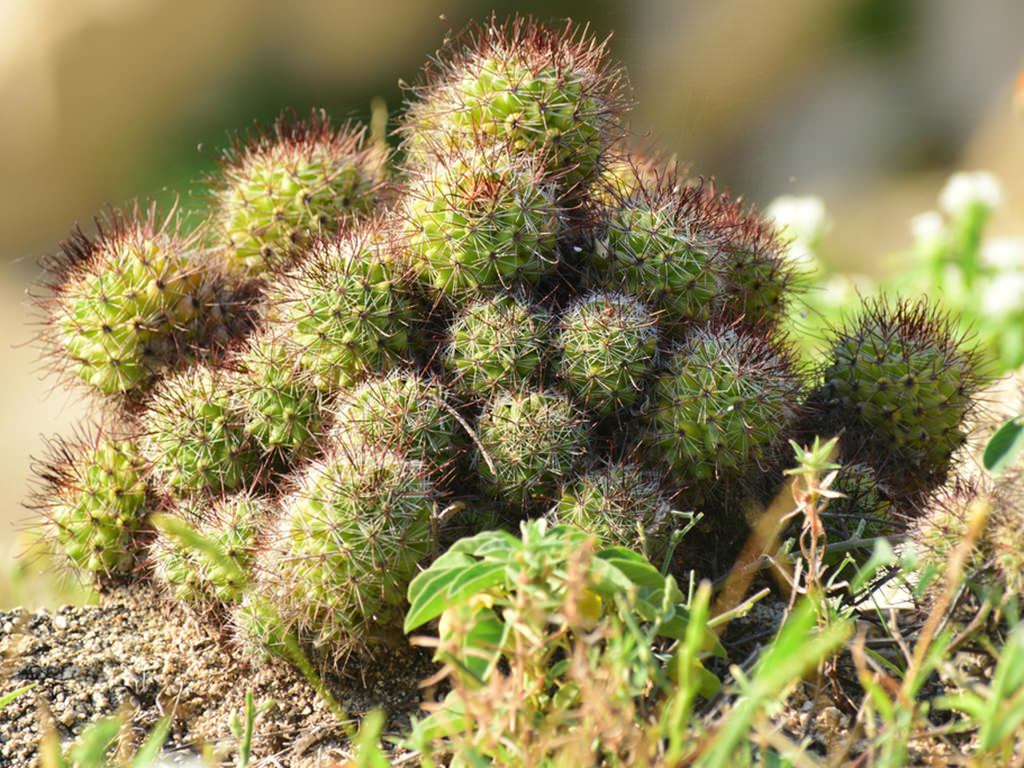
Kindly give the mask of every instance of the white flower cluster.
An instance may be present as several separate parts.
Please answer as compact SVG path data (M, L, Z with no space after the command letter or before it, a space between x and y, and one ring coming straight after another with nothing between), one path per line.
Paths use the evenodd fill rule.
M781 235L790 241L787 257L798 270L806 272L814 272L819 270L818 256L822 241L830 226L829 220L824 202L820 197L811 195L805 196L783 195L772 200L765 210L766 216L774 220Z

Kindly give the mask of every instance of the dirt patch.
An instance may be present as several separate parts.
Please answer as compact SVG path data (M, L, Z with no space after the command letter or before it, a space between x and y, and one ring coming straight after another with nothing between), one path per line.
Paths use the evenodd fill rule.
M149 588L140 585L103 595L98 605L29 612L21 609L0 613L0 696L34 682L37 686L0 710L0 768L38 766L37 748L45 728L54 728L62 739L70 739L96 718L122 712L127 718L128 739L139 742L162 716L173 719L167 749L181 757L211 746L219 759L230 760L236 744L229 723L244 713L246 692L251 691L257 704L269 702L258 718L252 756L268 765L303 767L339 763L350 754L344 728L300 673L287 664L246 660L186 609L163 600ZM419 709L419 682L434 671L426 655L410 649L354 671L358 678L325 677L325 682L343 709L355 717L377 707L388 713L386 733L396 733L409 727L409 717Z

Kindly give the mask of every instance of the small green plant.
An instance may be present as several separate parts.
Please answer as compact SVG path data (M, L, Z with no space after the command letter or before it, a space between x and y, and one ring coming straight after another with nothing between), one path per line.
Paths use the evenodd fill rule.
M530 765L532 755L566 739L560 754L590 761L603 757L619 765L623 749L642 759L651 747L640 724L679 675L687 690L710 698L719 688L719 680L701 665L713 654L723 653L715 635L703 623L692 625L687 597L643 557L623 548L595 549L595 540L569 526L548 527L543 520L524 523L520 537L493 530L459 541L410 584L406 631L438 618L438 639L420 641L435 647L435 659L445 664L437 679L449 678L454 688L438 709L415 726L412 740L432 764L436 751L454 750L459 765L483 759L505 765ZM620 728L633 722L634 733L611 738L616 717Z

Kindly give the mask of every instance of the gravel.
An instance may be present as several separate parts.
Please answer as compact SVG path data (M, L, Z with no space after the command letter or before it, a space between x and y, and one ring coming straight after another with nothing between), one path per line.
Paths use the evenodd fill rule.
M247 691L260 708L253 741L253 765L296 767L339 764L351 755L344 728L301 674L287 664L243 659L225 636L180 606L163 599L145 585L102 594L98 605L31 612L21 609L0 613L0 696L36 682L36 686L0 710L0 768L39 766L37 751L43 733L53 729L63 741L69 741L94 719L120 713L127 723L122 730L122 748L130 752L161 717L171 717L172 727L161 765L196 765L196 756L205 749L225 764L232 765L237 742L230 730L231 719L243 716ZM409 717L419 709L419 682L433 671L426 654L409 648L369 664L349 664L358 670L358 680L325 673L324 680L344 710L355 717L377 707L388 714L386 734L408 728Z

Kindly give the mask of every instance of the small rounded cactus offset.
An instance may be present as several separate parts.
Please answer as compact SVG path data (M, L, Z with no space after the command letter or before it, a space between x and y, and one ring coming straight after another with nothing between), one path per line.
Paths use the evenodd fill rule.
M782 345L766 337L734 327L701 326L695 329L669 353L664 372L656 379L651 406L647 416L647 444L664 465L685 482L704 482L725 479L737 480L757 469L772 447L785 435L795 417L802 383L791 354Z
M661 313L661 324L668 330L675 331L689 324L708 320L724 288L722 275L724 268L718 249L723 237L716 218L707 216L709 197L702 186L683 184L671 175L653 180L638 178L633 189L611 208L595 242L591 269L587 279L598 286L634 295Z
M620 121L628 103L624 75L609 63L606 44L594 41L585 30L569 22L557 30L521 16L502 24L492 22L453 39L426 71L426 81L415 90L416 96L403 123L404 149L413 159L437 146L458 147L484 142L543 158L546 176L557 180L562 190L578 192L595 177L610 145L624 132Z
M456 456L456 430L459 426L456 412L442 383L406 371L396 370L381 378L368 379L351 391L340 396L340 406L337 412L334 440L350 438L385 447L400 454L419 461L434 472L443 471Z
M386 151L366 143L365 130L348 126L334 127L323 111L314 111L308 120L300 120L287 113L278 118L271 133L256 128L244 139L236 139L234 146L226 153L219 176L212 180L214 244L223 247L228 271L240 278L261 277L288 264L301 247L319 232L335 232L346 217L369 212L379 202L384 180Z
M543 366L549 356L551 339L549 314L542 309L530 306L524 298L512 294L500 293L490 297L479 298L466 304L452 323L443 362L457 389L477 397L484 397L499 388L512 390L526 385L539 383Z
M351 385L371 371L383 369L406 360L410 353L410 328L414 313L410 274L398 242L379 220L330 238L319 239L311 245L305 259L292 270L271 282L266 291L269 318L294 350L294 358L321 388L330 389Z
M152 497L146 482L144 466L134 441L124 436L89 427L72 440L57 438L50 443L48 456L36 467L38 483L31 505L43 513L45 520L44 533L51 549L66 556L72 569L90 578L103 579L125 575L135 569L144 543L145 526Z
M561 497L548 513L555 523L574 525L596 536L602 545L627 547L654 557L662 553L675 523L669 497L662 491L656 474L636 464L604 462L580 475L562 482Z
M233 371L197 364L161 381L139 418L140 447L157 485L166 492L178 496L229 492L254 483L260 467L259 455L244 429L244 415L233 403L231 389L236 375Z
M587 408L604 417L627 413L635 405L654 370L658 339L656 315L635 299L626 295L599 291L588 294L571 305L562 316L557 341L561 353L558 371L570 390Z
M848 328L835 332L831 350L822 374L823 385L811 399L818 408L822 431L843 432L841 447L843 460L868 464L885 484L903 496L925 492L945 480L952 456L967 439L962 425L974 406L973 394L981 387L980 354L968 346L950 318L923 301L912 303L880 300L866 304L859 319Z
M416 170L404 203L407 245L415 268L423 281L444 297L461 297L483 290L534 284L554 270L558 262L557 239L562 229L561 210L556 203L554 187L543 179L538 165L528 156L519 156L504 149L451 150L451 156L441 155Z
M431 521L435 496L424 466L374 445L340 442L326 455L310 464L298 479L296 487L281 503L280 517L258 565L264 589L285 626L332 654L353 650L371 650L375 639L385 638L400 627L406 587L418 571L418 564L429 554L432 540Z
M268 516L266 499L243 492L211 501L191 499L177 503L170 511L153 517L157 533L149 548L149 561L153 568L155 580L166 588L175 599L200 607L221 604L233 604L241 601L251 580L251 568L258 537Z
M97 220L98 233L92 238L77 230L63 245L62 253L46 265L54 277L47 296L39 298L45 313L43 343L58 367L102 394L119 394L139 390L149 385L163 366L178 359L188 331L201 331L203 316L214 302L216 275L198 249L194 239L178 233L172 214L161 222L152 206L145 212L137 206L128 211L112 211L105 220Z
M479 438L477 467L487 490L502 500L526 507L552 499L559 482L570 474L588 450L589 427L567 397L555 391L534 391L528 390L497 391L485 406L478 425Z

